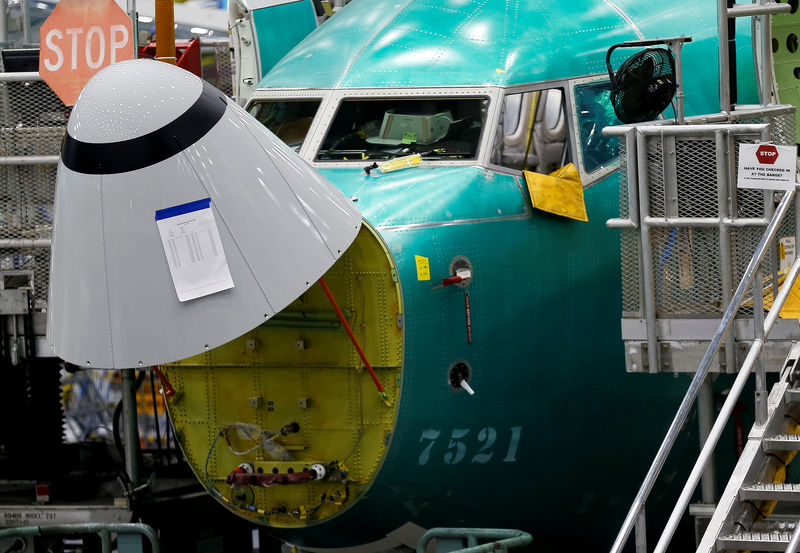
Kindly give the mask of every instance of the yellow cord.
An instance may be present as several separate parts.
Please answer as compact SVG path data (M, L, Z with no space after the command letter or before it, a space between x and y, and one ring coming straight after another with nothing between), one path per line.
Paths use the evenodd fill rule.
M773 476L772 483L785 483L787 475L787 468L797 454L797 451L789 451L782 460L783 462L778 468ZM764 518L769 517L774 510L777 504L777 501L764 501L761 505L760 511L763 515ZM794 423L792 427L787 431L792 434L800 434L800 425Z
M523 169L527 169L527 161L533 139L533 129L535 122L535 118L540 94L539 90L531 93L533 96L531 101L531 105L528 116L528 124L526 142L525 156L523 159Z

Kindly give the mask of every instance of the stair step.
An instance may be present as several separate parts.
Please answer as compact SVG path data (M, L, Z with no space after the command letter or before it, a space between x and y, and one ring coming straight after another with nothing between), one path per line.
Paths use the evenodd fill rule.
M784 551L789 543L796 526L797 521L768 520L754 522L749 532L742 531L719 537L717 541L717 550L744 550L767 551Z
M800 451L800 434L780 434L772 436L765 437L763 441L763 449L766 451Z
M763 551L784 551L789 543L793 532L741 532L719 537L717 541L717 550L735 550L742 551L746 550Z
M742 487L739 493L739 497L741 501L751 500L760 501L758 500L777 501L800 501L800 484L786 483L756 483Z
M792 402L796 402L800 401L800 389L796 388L791 388L786 390L785 399L787 403Z

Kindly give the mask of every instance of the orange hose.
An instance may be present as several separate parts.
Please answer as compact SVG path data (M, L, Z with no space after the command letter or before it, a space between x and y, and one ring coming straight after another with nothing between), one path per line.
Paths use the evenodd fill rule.
M383 393L384 389L379 380L374 370L367 359L355 336L345 318L333 296L330 290L326 284L323 277L320 277L319 282L335 311L363 362L370 374L377 388L379 393Z

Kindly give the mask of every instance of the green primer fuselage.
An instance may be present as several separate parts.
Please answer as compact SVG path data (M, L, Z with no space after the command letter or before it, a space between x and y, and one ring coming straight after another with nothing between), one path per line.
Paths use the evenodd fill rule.
M280 534L294 543L328 547L352 545L378 539L409 521L420 526L473 526L521 528L533 532L535 543L609 545L688 382L669 375L626 375L620 331L620 264L618 232L605 228L606 220L619 215L619 184L615 173L584 188L588 224L533 210L523 177L513 170L436 162L391 173L363 172L363 162L326 163L319 171L348 196L355 198L365 220L377 229L396 262L403 295L405 340L401 403L389 450L371 488L347 511L324 523ZM356 91L363 97L371 88L461 86L507 87L529 83L552 82L605 73L605 50L621 41L687 34L694 38L682 51L687 114L717 111L717 52L715 3L702 0L644 3L631 0L579 0L569 3L468 0L356 0L292 50L264 79L258 88L291 98L299 91ZM474 265L474 278L469 287L473 341L467 344L463 288L433 288L436 280L448 276L450 261L461 254ZM754 101L749 29L739 26L739 102ZM450 388L447 368L460 359L471 364L474 396ZM418 280L415 255L429 258L432 281ZM663 492L647 508L670 502L670 492ZM697 437L690 433L678 447L693 448ZM317 152L303 150L310 163Z

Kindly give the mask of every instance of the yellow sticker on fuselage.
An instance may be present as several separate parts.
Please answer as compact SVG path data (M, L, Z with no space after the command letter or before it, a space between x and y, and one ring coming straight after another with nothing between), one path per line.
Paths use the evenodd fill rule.
M382 173L385 173L397 170L416 166L420 164L422 160L420 154L413 154L407 156L396 158L383 162L378 165Z
M417 276L419 281L430 281L430 274L429 259L423 256L415 255L416 266L417 272Z

